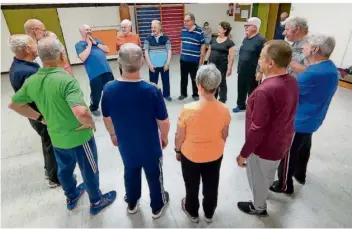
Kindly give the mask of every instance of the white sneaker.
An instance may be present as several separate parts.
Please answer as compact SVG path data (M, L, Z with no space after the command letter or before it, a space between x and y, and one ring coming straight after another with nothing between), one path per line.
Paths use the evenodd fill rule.
M212 224L212 218L210 218L204 217L206 223L210 224L211 222Z

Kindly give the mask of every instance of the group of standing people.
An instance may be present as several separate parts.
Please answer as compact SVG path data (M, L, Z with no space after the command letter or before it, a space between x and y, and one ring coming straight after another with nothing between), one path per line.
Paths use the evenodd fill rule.
M86 190L91 203L90 212L94 216L116 200L116 190L102 195L99 185L98 153L94 137L95 125L90 112L97 111L100 99L104 123L113 144L118 147L124 164L124 176L126 193L124 198L129 214L136 214L141 196L141 171L145 171L150 190L152 218L159 218L169 204L170 196L164 188L162 149L167 148L170 126L167 109L164 99L168 100L167 89L160 90L154 83L143 81L140 72L144 59L139 38L132 34L129 21L124 21L121 25L124 35L117 38L118 60L122 75L115 81L104 54L110 50L101 41L92 37L90 27L84 24L80 29L82 40L76 44L77 54L84 64L91 82L91 105L89 109L84 100L82 91L76 79L63 69L67 60L65 49L59 40L54 36L31 37L26 35L15 35L10 37L10 46L15 56L10 72L10 80L16 92L9 107L37 125L41 125L50 141L52 163L58 172L52 176L62 187L66 196L68 209L73 210ZM329 105L337 87L338 77L336 67L329 58L335 47L335 38L325 35L307 35L308 27L306 19L296 17L285 20L284 34L288 40L294 42L292 46L284 40L265 41L259 34L260 22L259 18L250 18L245 25L246 35L240 48L238 74L243 88L235 113L246 108L245 142L237 158L237 164L241 167L246 167L249 184L253 195L253 201L238 203L238 208L245 213L262 216L268 215L266 202L269 190L289 194L293 193L293 176L301 185L305 183L307 166L311 144L312 133L318 130L325 118ZM184 105L179 116L175 138L175 157L181 164L186 193L180 206L193 223L199 222L199 194L200 179L203 184L203 206L206 222L211 223L217 206L220 169L231 120L230 112L226 106L226 77L230 75L233 64L234 44L228 37L231 30L229 23L221 22L218 29L218 38L212 42L205 56L205 42L202 29L196 25L194 15L188 12L185 16L182 32L181 75L181 101L187 97L188 74L191 74L194 102ZM157 80L157 73L168 74L171 55L170 41L161 32L160 22L154 21L152 25L152 34L144 44L146 58L151 79ZM78 185L73 172L78 162L84 182ZM39 27L44 26L36 21L30 30L45 33L45 29ZM38 55L43 65L41 69L34 61ZM274 182L275 172L279 167L278 180ZM263 82L255 87L256 78Z

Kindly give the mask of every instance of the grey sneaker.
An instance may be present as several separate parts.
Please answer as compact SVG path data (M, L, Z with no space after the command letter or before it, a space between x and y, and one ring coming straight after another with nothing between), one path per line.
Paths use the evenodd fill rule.
M204 217L206 223L210 224L211 222L212 224L212 218L210 218Z
M50 181L49 179L48 184L49 188L55 188L61 185L60 184L59 182Z
M100 116L101 114L102 113L98 110L95 110L90 112L95 116Z

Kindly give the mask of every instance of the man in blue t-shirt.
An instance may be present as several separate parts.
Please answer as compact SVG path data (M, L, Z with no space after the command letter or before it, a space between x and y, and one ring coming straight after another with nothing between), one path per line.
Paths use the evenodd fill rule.
M205 45L205 41L204 34L203 30L199 26L195 24L195 16L191 13L186 13L184 19L184 27L181 32L181 43L182 41L181 50L180 62L181 78L181 94L178 99L183 100L187 97L188 77L189 73L192 83L192 88L193 94L192 96L194 100L199 100L198 89L195 80L198 67L204 63Z
M91 104L89 108L93 115L98 116L101 114L98 110L101 97L102 91L106 83L114 79L111 69L107 60L105 54L109 52L109 48L102 42L98 39L92 37L92 33L91 28L87 25L83 25L80 29L82 40L76 43L75 47L77 55L81 59L84 64L86 70L90 81L91 95L90 93L91 100Z
M102 110L105 125L111 137L112 143L118 147L125 167L125 183L126 193L125 200L128 204L128 213L133 214L138 211L138 201L141 196L141 173L143 167L149 186L150 191L152 214L152 218L159 218L169 202L169 195L164 189L163 182L162 159L162 149L166 147L168 143L168 134L170 126L166 106L161 91L155 84L143 81L140 76L140 69L143 63L143 53L141 48L135 44L131 43L127 43L120 47L119 58L119 63L123 72L121 79L108 83L104 89L102 100Z
M294 192L293 181L293 176L301 184L305 184L307 166L310 155L312 135L322 124L326 116L329 106L338 86L338 71L335 65L329 58L335 47L335 38L325 35L310 35L303 47L303 52L309 64L304 72L297 76L297 81L299 85L299 102L296 113L295 120L295 133L290 151L281 162L278 171L278 176L279 180L274 182L270 189L271 191L281 193L291 194Z

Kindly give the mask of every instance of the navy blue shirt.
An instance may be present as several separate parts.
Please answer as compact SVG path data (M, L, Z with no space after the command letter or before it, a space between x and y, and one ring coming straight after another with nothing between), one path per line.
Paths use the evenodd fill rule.
M285 35L284 37L283 33L285 29L283 25L282 25L280 21L279 20L276 24L274 39L277 40L283 40L285 39Z
M11 65L9 75L11 85L13 88L16 93L22 86L27 78L34 74L38 71L40 67L37 63L18 59L15 56L14 59ZM37 111L39 111L38 110L34 103L31 103L30 106Z
M318 129L322 124L325 118L333 96L336 91L338 84L338 70L332 61L329 60L308 66L304 72L297 76L297 80L299 87L299 102L295 118L295 131L301 133L312 133L318 130Z
M181 47L181 55L180 59L183 61L188 62L193 62L198 63L200 59L201 51L201 46L206 43L205 42L204 33L202 29L197 25L196 24L196 28L192 31L189 31L186 27L182 28L181 37L182 46Z
M104 117L111 117L118 141L118 147L125 166L130 167L140 166L150 161L159 159L162 155L162 151L157 120L164 120L168 118L167 109L160 89L154 84L141 80L136 82L114 80L108 83L104 88L101 106Z

